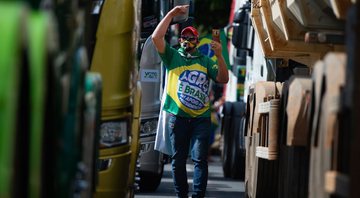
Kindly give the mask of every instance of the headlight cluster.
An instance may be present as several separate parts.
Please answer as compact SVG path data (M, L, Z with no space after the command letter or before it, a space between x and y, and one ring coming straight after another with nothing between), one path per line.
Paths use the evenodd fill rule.
M154 134L156 133L158 120L157 118L152 118L154 119L150 119L142 120L141 122L140 131L141 135L148 134L146 135Z
M111 147L119 145L128 143L129 139L129 133L128 128L129 130L129 124L127 120L122 120L124 121L115 121L105 122L101 124L100 135L100 143L101 147Z

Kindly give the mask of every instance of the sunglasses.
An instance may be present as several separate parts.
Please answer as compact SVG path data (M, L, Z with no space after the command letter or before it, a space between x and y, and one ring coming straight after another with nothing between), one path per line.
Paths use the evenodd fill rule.
M180 38L184 40L186 40L190 42L196 42L197 41L197 37L185 36L181 36Z

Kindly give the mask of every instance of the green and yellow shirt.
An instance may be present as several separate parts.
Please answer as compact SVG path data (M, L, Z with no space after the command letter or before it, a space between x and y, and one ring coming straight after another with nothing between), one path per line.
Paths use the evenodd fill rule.
M167 112L183 117L210 117L210 103L209 99L210 83L210 79L215 81L218 71L218 65L208 57L203 55L197 51L191 55L186 53L181 47L178 51L166 44L165 52L160 54L160 55L167 69L167 82L166 93L167 93L163 108Z

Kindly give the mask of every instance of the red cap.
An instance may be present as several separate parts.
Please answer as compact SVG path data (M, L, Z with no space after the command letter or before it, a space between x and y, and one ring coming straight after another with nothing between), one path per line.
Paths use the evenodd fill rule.
M194 36L199 37L199 35L197 31L194 27L190 26L189 26L185 28L181 31L181 35L182 35L186 32L191 32Z

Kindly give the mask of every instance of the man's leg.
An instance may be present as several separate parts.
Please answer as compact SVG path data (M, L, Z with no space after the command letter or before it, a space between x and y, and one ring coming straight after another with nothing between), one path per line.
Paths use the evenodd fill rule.
M188 156L190 143L190 133L188 119L176 117L175 115L169 114L169 123L168 121L169 126L170 138L172 146L173 153L172 158L172 171L175 189L175 191L178 197L188 197L188 185L187 181L186 162Z
M194 163L193 189L194 191L193 197L204 197L205 195L207 185L208 175L208 162L207 162L209 143L210 133L210 129L211 123L210 118L197 118L192 124L193 129L192 130L192 141L193 145L192 150L192 159Z

